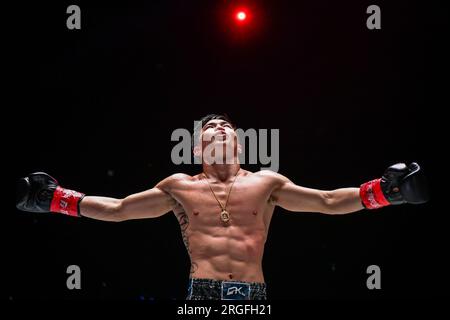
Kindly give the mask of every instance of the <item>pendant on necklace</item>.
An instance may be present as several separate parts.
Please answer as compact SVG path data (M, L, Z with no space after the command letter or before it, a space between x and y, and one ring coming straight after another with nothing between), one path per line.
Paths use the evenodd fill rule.
M230 219L230 215L229 214L226 210L222 210L221 215L221 220L226 223L228 223Z

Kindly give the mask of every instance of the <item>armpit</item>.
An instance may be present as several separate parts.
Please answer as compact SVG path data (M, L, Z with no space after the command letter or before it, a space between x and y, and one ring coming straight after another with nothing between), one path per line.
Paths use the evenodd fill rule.
M276 206L276 200L274 196L270 196L268 200L268 203L273 206Z
M181 204L175 200L174 200L176 203L172 210L176 215L182 212L185 212L185 210Z

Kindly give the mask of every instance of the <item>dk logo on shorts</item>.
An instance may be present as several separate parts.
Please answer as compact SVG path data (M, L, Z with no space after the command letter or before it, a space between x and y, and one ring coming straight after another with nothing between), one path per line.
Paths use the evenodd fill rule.
M246 283L234 282L223 281L225 282L222 282L221 291L221 296L222 300L249 300L250 298L250 284Z

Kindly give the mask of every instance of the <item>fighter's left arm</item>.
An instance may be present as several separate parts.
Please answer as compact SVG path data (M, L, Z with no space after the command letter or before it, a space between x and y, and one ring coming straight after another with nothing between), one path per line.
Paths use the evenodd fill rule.
M334 190L321 190L303 187L295 184L287 178L279 174L275 174L277 181L277 186L272 192L270 200L273 205L277 205L289 211L298 212L315 212L327 214L345 214L358 211L364 208L361 202L359 192L359 188L341 188Z
M288 179L280 174L274 173L272 175L276 182L276 186L273 190L270 199L273 205L278 205L287 210L298 212L318 212L328 214L344 214L358 211L364 208L369 209L375 209L390 205L397 205L406 203L419 204L427 202L429 198L428 186L424 175L420 167L417 163L412 163L408 166L403 163L399 163L389 167L384 173L382 177L362 184L359 188L342 188L329 191L307 188L296 185Z

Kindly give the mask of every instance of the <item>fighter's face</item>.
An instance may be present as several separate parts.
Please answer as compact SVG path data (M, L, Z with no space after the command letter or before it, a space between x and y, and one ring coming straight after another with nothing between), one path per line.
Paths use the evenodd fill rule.
M231 124L226 121L218 119L214 119L209 121L203 126L201 136L202 141L203 145L207 145L211 143L226 143L230 141L230 139L235 138L236 134L234 129Z
M200 133L199 142L194 148L194 155L200 157L208 163L236 163L236 155L241 153L242 149L238 141L237 133L231 124L224 120L214 119L207 122L203 127Z

